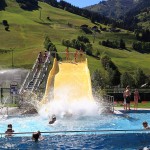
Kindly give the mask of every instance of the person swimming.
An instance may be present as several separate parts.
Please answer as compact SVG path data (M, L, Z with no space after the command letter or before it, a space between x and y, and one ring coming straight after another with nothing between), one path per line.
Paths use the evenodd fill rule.
M52 117L52 120L49 121L49 124L53 124L56 120L56 116L54 114Z
M33 141L38 142L40 138L41 141L43 138L41 135L41 132L39 131L35 132L32 134L32 140L35 140Z
M150 127L149 127L147 122L146 121L142 123L145 130L146 129L150 129Z
M8 130L4 133L7 134L4 136L12 136L12 135L14 131L12 128L12 124L8 124L7 129Z

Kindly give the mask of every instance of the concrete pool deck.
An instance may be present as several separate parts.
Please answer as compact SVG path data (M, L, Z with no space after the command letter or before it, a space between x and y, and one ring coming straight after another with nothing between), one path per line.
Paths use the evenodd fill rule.
M34 114L35 112L32 108L29 112L28 110L24 108L12 107L0 107L0 116L7 115L11 116L12 114L12 116L15 115L31 114Z

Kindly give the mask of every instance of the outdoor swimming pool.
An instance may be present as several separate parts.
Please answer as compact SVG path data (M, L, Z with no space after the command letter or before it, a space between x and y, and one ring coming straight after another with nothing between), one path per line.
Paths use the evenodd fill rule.
M86 131L84 132L71 132L49 133L42 133L44 140L37 143L31 142L31 134L17 134L12 138L2 138L5 136L3 135L0 141L0 149L84 149L82 148L89 149L112 149L116 150L127 149L131 150L138 149L142 148L142 147L150 145L150 131L143 130L142 123L144 121L150 122L149 111L137 111L137 113L127 113L124 115L104 114L92 116L74 116L69 118L65 118L57 117L57 121L52 125L48 125L48 119L37 115L32 116L16 117L9 117L6 119L0 119L0 132L3 133L7 130L7 124L11 123L15 132L34 132L39 130L42 132L68 131ZM113 130L121 130L123 131L116 131ZM104 129L106 131L100 131ZM108 131L112 130L114 131Z
M28 149L39 150L50 150L55 149L68 150L72 149L73 150L81 149L90 150L96 149L97 150L138 150L150 144L149 140L150 138L150 134L109 134L105 135L93 134L88 135L84 134L85 135L56 135L44 136L44 140L37 142L33 142L30 137L25 137L5 138L1 138L0 143L0 149L9 149L14 150L19 149L30 150Z
M86 130L129 130L134 129L132 130L139 129L143 129L142 124L143 120L144 121L150 122L149 111L145 112L146 111L143 112L139 111L139 113L127 113L124 115L104 114L97 115L93 116L75 116L68 118L57 117L57 120L53 125L49 125L48 122L49 122L48 118L45 118L38 115L27 116L21 117L9 117L6 119L1 119L0 122L0 133L4 133L7 129L7 125L11 123L15 132L33 132L39 130L44 132L46 131L50 132L51 131L64 131L81 130L79 131Z

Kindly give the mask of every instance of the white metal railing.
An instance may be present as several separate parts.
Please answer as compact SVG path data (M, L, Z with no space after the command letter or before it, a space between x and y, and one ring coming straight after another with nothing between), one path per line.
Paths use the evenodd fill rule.
M111 111L114 112L114 96L106 95L104 95L103 98L104 98L104 102L106 105L107 106L108 106Z
M23 88L24 90L32 79L33 75L33 74L35 71L37 67L38 63L38 60L39 54L32 68L28 73L26 76L26 77L19 91L19 94L21 94L23 90Z
M60 131L62 130L58 131L52 131L42 132L42 131L39 133L44 134L48 134L52 135L59 134L76 133L75 134L79 133L83 133L88 134L86 133L93 134L107 134L105 133L112 134L120 134L118 133L123 134L133 133L135 134L139 133L139 134L143 133L141 134L149 134L150 132L150 130L140 129L122 130L124 129L109 129L111 130L107 129L109 130L105 129L107 130L103 129L105 130L101 129L103 130L69 130L65 131L65 130ZM29 135L29 136L33 134L33 132L13 132L12 134L13 138L15 135ZM1 139L3 136L4 138L6 134L4 133L0 133L1 137L0 135Z
M50 52L47 53L47 58L45 60L43 65L42 66L42 67L38 73L32 88L31 91L33 91L37 89L40 85L40 83L41 83L43 79L43 75L46 73L48 66L50 62L49 60L50 56Z
M28 73L26 76L26 77L19 91L19 95L20 94L24 91L22 90L28 88L29 84L33 79L37 72L38 64L38 59L39 55L38 55L36 60L32 68ZM48 52L46 60L45 59L44 63L42 67L42 70L40 70L36 78L37 78L36 80L35 78L34 84L31 90L32 92L34 90L35 86L36 85L40 85L36 83L39 81L38 79L40 75L41 74L43 73L43 67L44 69L46 65L48 68L49 60L50 52Z
M3 106L5 107L0 107L0 117L1 115L0 119L4 118L6 114L8 117L8 107Z

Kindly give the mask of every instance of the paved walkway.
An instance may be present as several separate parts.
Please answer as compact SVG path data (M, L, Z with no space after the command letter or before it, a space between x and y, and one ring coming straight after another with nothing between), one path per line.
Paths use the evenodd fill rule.
M24 110L22 109L17 108L19 107L7 107L9 108L5 107L0 107L0 115L21 115Z

